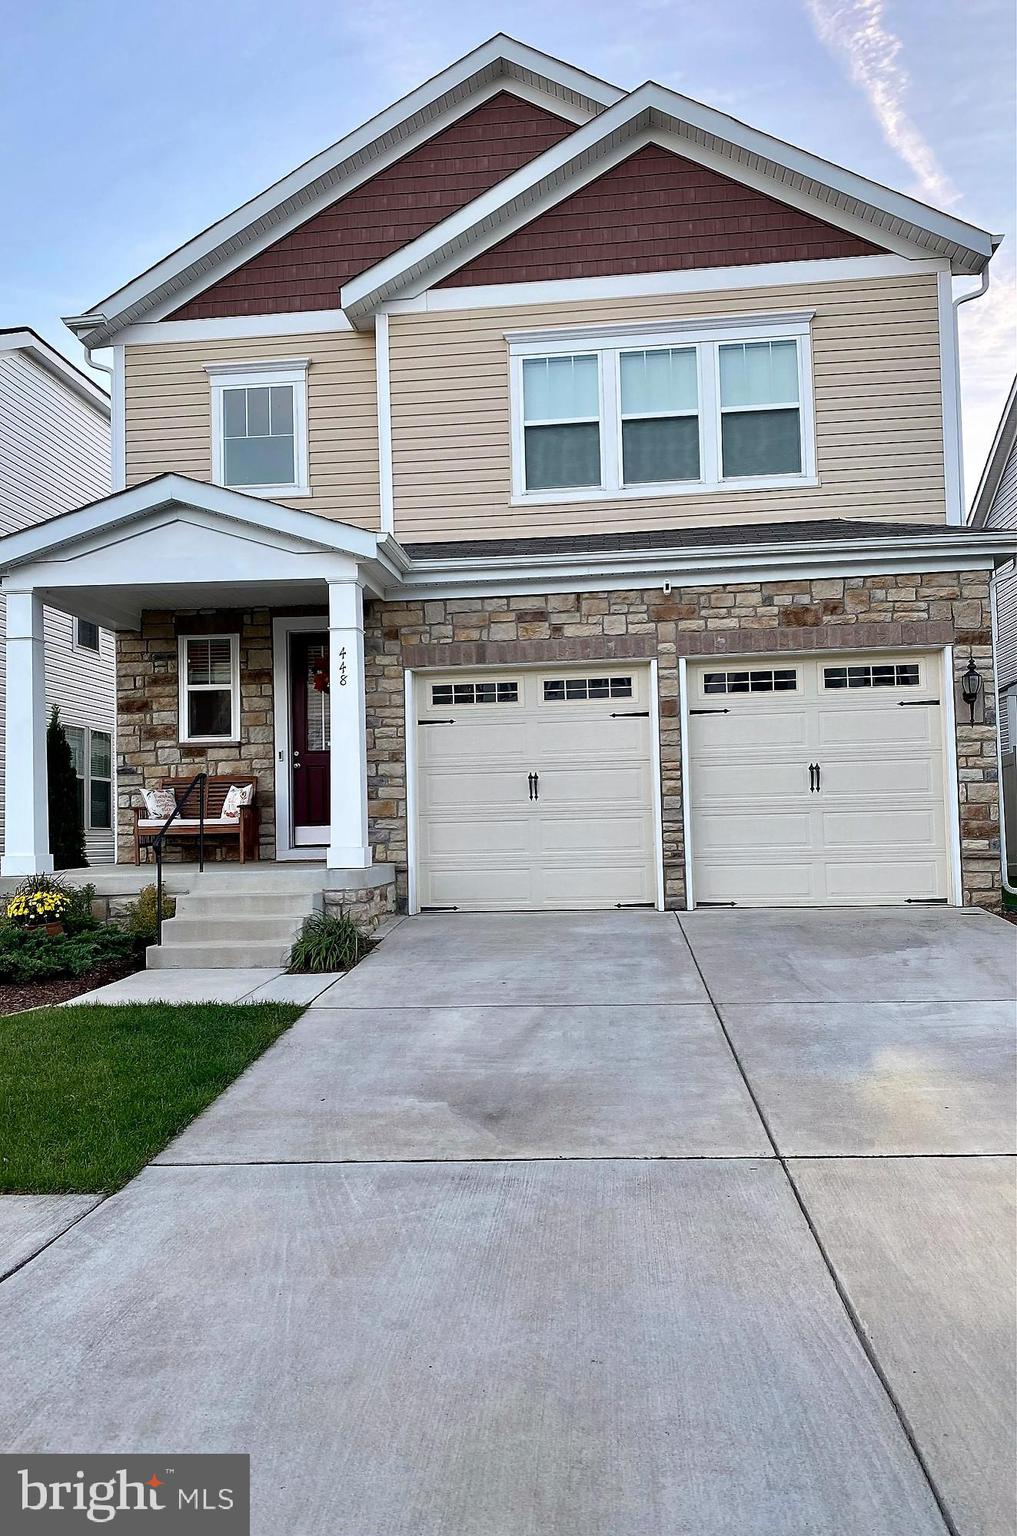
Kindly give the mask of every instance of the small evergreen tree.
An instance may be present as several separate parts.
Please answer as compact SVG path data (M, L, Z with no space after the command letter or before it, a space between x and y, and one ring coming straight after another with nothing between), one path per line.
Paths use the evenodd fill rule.
M70 745L59 715L59 709L54 706L47 730L47 757L50 848L57 871L87 866L82 811L78 796L78 781Z

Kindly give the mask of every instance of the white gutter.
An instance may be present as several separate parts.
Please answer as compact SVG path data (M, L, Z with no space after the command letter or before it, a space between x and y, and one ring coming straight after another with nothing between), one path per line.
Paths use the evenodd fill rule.
M963 450L963 427L961 401L961 387L958 312L961 305L981 297L988 291L990 280L990 268L987 262L981 273L978 286L952 300L952 345L955 386L953 390L954 428L957 460L956 473L959 484L959 501L957 522L964 522L965 493Z
M1003 769L1001 739L998 720L999 700L998 665L997 661L998 651L997 639L998 633L998 579L1000 572L995 572L990 583L990 602L993 682L996 717L996 739L997 783L999 799L999 833L1002 889L1010 895L1017 896L1017 889L1009 883L1005 811L1003 793Z

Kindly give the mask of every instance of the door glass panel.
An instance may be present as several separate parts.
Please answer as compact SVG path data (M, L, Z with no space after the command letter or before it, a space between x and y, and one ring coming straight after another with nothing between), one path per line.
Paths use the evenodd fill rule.
M310 752L327 751L330 745L330 697L328 689L328 664L327 643L311 643L307 648L307 731L306 750Z

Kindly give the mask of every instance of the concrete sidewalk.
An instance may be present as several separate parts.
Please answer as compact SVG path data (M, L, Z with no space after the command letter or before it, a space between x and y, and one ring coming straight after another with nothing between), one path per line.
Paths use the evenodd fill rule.
M1013 1536L1013 933L983 913L842 913L431 915L406 921L351 974L320 990L301 1020L125 1190L97 1206L0 1287L8 1366L0 1385L2 1449L231 1450L251 1452L256 1533L412 1536L648 1536L690 1530L701 1536Z

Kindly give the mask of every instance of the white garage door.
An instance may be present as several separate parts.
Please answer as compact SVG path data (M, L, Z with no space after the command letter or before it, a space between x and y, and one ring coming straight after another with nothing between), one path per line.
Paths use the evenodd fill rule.
M695 901L759 905L860 904L944 899L949 891L944 778L943 708L940 658L929 655L839 655L816 658L760 658L747 662L714 662L689 668L689 723Z
M427 673L416 678L418 905L478 910L605 907L655 903L656 846L649 667L594 666L576 670Z

